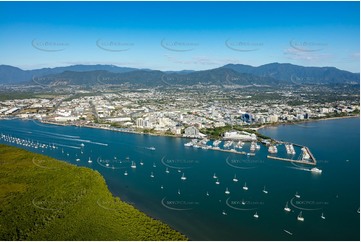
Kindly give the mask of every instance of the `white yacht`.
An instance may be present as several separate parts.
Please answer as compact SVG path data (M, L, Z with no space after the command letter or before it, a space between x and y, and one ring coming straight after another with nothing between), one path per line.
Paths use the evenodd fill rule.
M127 170L126 172L125 170L124 175L127 176L128 174Z
M217 179L216 173L214 173L213 178L216 179Z
M168 166L165 171L167 173L169 173L170 172L168 168Z
M297 191L295 195L296 198L300 198L300 196Z
M258 216L257 212L252 216L255 218L259 218L259 214Z
M131 168L135 169L136 167L136 163L133 161L132 160Z
M186 180L187 179L184 174L184 172L181 177L181 180Z
M229 192L228 188L227 186L225 193L225 194L229 195L227 194L230 194L230 190Z
M214 183L218 185L220 184L219 179L218 178L216 182Z
M248 190L248 188L246 182L245 183L243 187L243 190Z
M90 157L89 158L88 163L92 163L92 161Z
M271 145L270 147L269 145L268 152L274 154L278 152L277 147L275 145Z
M234 182L238 182L238 180L236 176L236 175L235 173L233 180Z
M298 222L299 221L303 221L302 222L304 221L304 217L302 215L302 210L297 217Z
M264 192L262 193L268 194L268 190L267 192L265 185L262 191Z
M322 173L322 170L319 169L315 167L310 170L310 171L314 173Z
M288 202L287 202L284 208L284 211L289 212L292 210L288 207Z

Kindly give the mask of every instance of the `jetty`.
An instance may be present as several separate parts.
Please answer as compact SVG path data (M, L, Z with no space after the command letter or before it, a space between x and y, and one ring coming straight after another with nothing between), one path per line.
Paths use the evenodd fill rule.
M310 157L310 162L309 160L299 159L297 160L285 158L276 157L276 156L267 155L267 158L272 159L284 161L297 163L309 165L314 165L314 167L317 163L317 161L311 152L308 147L301 145L292 143L292 145L299 147L305 148L306 152L308 153Z

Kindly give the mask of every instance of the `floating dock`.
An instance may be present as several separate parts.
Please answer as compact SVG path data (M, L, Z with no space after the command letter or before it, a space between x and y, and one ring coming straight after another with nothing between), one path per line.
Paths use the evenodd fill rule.
M290 143L293 145L298 147L302 147L305 148L311 159L311 161L303 160L296 160L284 158L282 158L274 156L267 155L267 158L272 159L278 160L291 162L304 164L309 165L314 165L314 167L317 163L316 159L315 158L311 152L308 147L297 144ZM283 141L282 143L284 143Z

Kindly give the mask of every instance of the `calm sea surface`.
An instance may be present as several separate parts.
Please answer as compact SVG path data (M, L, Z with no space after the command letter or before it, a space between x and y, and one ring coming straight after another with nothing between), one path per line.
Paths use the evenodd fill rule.
M322 174L310 173L309 168L298 164L267 159L267 149L263 144L254 156L242 155L183 146L187 139L131 134L79 127L49 125L30 120L0 120L0 143L8 144L53 157L80 166L84 166L99 171L104 177L111 192L117 196L153 217L161 220L183 233L193 240L360 240L360 215L357 211L360 206L360 118L345 119L313 122L295 125L287 125L264 129L260 132L279 140L289 141L309 147L318 162L317 167L322 170ZM284 145L279 145L277 156L296 159L301 155L300 149L296 147L296 155L288 157ZM249 152L250 144L246 143L241 150ZM303 222L296 220L301 211L304 218ZM284 211L286 202L291 211ZM45 168L43 163L38 169ZM131 168L132 162L137 168ZM247 185L248 191L242 188ZM300 197L295 197L296 191ZM155 150L148 149L155 146ZM101 206L106 208L106 203ZM259 217L255 218L255 212Z

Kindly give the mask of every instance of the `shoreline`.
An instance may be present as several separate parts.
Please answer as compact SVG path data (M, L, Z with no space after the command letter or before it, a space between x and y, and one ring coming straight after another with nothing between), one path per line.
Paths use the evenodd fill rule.
M327 118L313 119L302 120L294 122L278 123L270 124L266 124L256 128L249 128L255 130L258 132L258 130L271 127L275 127L283 125L295 125L297 126L298 124L314 122L324 121L341 119L358 118L361 116L359 115L354 115L350 116L332 117Z
M0 120L9 120L13 119L28 120L37 121L43 124L48 124L60 126L66 126L83 127L95 129L99 129L106 130L123 133L127 133L141 135L147 135L163 137L181 138L190 139L194 139L191 137L185 137L180 135L162 134L150 133L146 133L134 131L120 130L119 128L109 127L105 127L89 125L82 125L70 124L60 123L29 118L11 117L5 118L1 117ZM253 130L257 132L261 129L272 127L277 127L283 125L296 125L304 123L323 121L331 120L344 119L354 118L358 118L361 116L359 115L354 115L350 116L332 117L327 118L313 119L302 120L294 122L277 123L269 124L265 124L259 127L255 128L247 128Z

